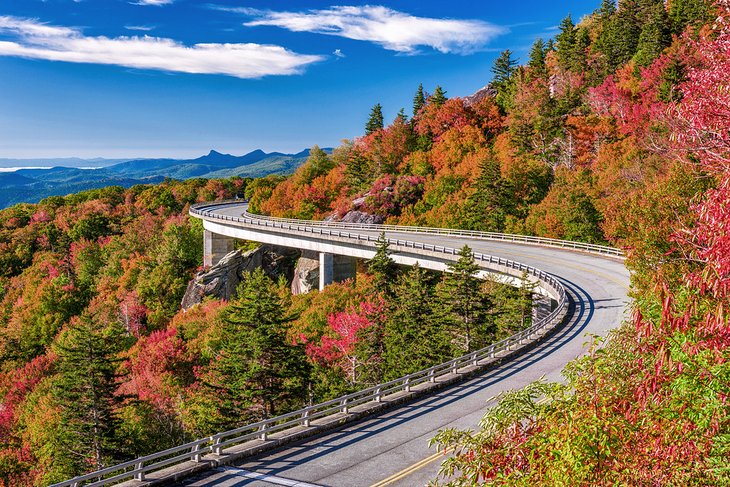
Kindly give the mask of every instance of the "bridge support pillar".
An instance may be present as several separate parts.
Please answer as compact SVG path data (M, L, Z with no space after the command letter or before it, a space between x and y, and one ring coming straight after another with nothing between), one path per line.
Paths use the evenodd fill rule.
M357 259L353 257L339 255L335 255L328 253L319 253L319 291L323 290L325 286L334 282L341 282L350 279L355 279L356 275Z
M533 323L548 316L557 306L557 301L552 299L548 296L544 296L539 294L533 294L533 300L532 317Z
M330 253L320 252L319 255L319 290L322 291L326 285L333 283L334 271L334 255Z
M207 230L204 230L204 255L203 262L204 266L209 267L216 264L226 255L234 250L234 240L233 238L211 232Z

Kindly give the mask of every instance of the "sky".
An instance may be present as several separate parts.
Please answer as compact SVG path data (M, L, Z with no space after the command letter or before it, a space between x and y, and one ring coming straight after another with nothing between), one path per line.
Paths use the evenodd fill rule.
M101 157L197 157L212 150L239 155L258 148L268 151L297 152L310 146L335 147L343 140L362 135L371 107L380 102L387 122L403 107L410 114L414 94L420 82L428 93L440 84L450 97L469 95L490 82L492 63L502 50L510 49L519 61L525 61L534 39L554 37L560 20L569 12L576 20L598 8L599 0L431 1L346 2L225 0L0 0L0 158Z

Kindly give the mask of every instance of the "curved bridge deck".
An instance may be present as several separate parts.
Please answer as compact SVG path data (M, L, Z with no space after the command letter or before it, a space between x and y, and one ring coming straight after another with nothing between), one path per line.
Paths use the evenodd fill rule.
M524 263L557 276L569 294L569 320L554 334L518 357L474 378L393 410L381 413L333 432L241 462L231 467L222 467L185 483L191 486L231 486L318 485L322 486L425 485L437 473L440 457L427 443L440 428L474 428L496 396L503 391L520 388L543 377L549 380L561 380L560 372L567 362L584 353L588 334L603 336L622 322L628 301L629 273L620 260L582 252L516 243L482 240L470 237L386 231L387 237L456 248L468 245L475 251ZM216 214L233 217L241 216L246 206L232 205L215 209ZM378 236L379 230L357 229L356 233Z

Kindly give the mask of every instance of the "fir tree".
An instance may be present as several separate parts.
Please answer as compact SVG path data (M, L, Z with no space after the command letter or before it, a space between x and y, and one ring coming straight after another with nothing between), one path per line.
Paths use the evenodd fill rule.
M460 347L463 352L468 352L486 345L493 335L493 329L487 318L490 305L489 300L481 289L483 281L476 276L480 268L476 263L471 249L466 245L460 251L458 261L448 264L448 272L445 273L437 291L439 298L439 308L441 316L455 325L459 343L464 344Z
M224 318L222 346L211 366L205 384L215 394L219 417L223 419L220 427L234 427L250 421L269 417L303 405L306 400L306 387L309 371L303 346L291 344L286 335L287 325L292 319L285 314L285 307L274 283L259 268L246 276L239 287L237 299L230 305Z
M512 58L512 52L508 49L501 52L500 56L496 58L491 69L493 76L492 84L498 92L506 87L516 69L517 61Z
M375 291L379 294L386 296L390 295L397 276L397 268L395 263L390 257L389 242L384 233L380 233L376 245L377 250L375 256L368 261L368 269L373 276L373 286Z
M413 116L416 117L422 108L426 103L426 99L424 94L423 85L419 83L419 86L413 100Z
M712 10L710 6L711 2L704 0L671 0L668 15L671 27L671 34L680 35L688 25L698 26L712 19Z
M539 37L534 43L529 54L528 66L530 69L530 73L533 78L545 78L547 75L547 70L545 62L546 60L546 49L544 41Z
M407 273L400 276L394 288L394 296L384 330L385 356L385 379L389 380L440 363L452 355L450 341L441 320L437 320L433 308L433 288L429 274L415 264Z
M461 226L474 230L498 232L504 232L506 217L514 212L515 207L512 195L513 191L512 185L501 176L499 163L492 158L485 158L479 164L479 175L474 185L474 191L465 202L460 220Z
M366 124L365 129L366 135L369 135L375 132L384 128L384 120L382 111L382 107L378 102L372 109L368 120Z
M437 86L435 89L433 94L428 98L428 102L438 107L443 105L447 99L445 95L446 93L441 86Z
M122 460L124 456L123 442L118 432L121 421L117 414L117 409L125 398L116 394L120 378L117 372L117 356L124 344L124 330L115 326L104 329L90 318L83 316L75 322L61 339L58 348L58 376L54 384L53 393L60 410L59 439L60 446L56 458L56 463L58 470L71 476L80 474L90 470L98 470Z
M558 60L561 66L566 69L570 69L571 61L575 45L575 25L570 14L561 21L559 28L560 32L556 36L557 50L556 52Z
M634 60L638 66L648 66L656 58L661 54L664 49L670 45L671 39L668 16L663 4L657 4L650 12L648 20L644 25L640 35Z
M616 5L615 0L602 0L601 6L596 12L602 20L609 19L616 11Z
M639 7L636 0L625 0L617 11L606 23L596 42L596 47L604 56L608 72L613 72L633 57L636 51L642 29Z
M497 285L495 290L491 294L494 300L494 306L492 312L496 334L496 339L502 339L512 335L532 325L533 295L537 284L530 280L529 275L525 272L521 277L518 287L503 285Z

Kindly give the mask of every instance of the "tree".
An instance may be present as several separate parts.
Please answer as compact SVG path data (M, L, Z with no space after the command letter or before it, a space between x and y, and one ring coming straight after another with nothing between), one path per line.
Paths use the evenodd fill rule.
M376 292L381 295L386 296L390 295L397 275L397 268L395 263L390 257L389 242L384 233L381 233L376 243L376 253L374 257L368 261L368 269L374 277L373 282L373 287Z
M369 135L380 130L384 129L384 119L382 111L382 107L378 102L372 109L368 120L365 127L365 131L366 135Z
M115 326L103 328L86 315L75 320L57 346L58 361L58 376L54 384L53 393L60 410L59 441L61 445L56 455L56 464L61 471L75 475L91 470L97 470L124 459L124 449L122 440L118 435L119 420L117 409L125 398L116 393L120 379L117 369L118 360L117 355L125 343L123 330Z
M437 86L435 89L433 94L428 98L428 102L438 107L442 106L447 100L446 96L446 92L443 90L441 86Z
M461 344L459 348L464 352L468 352L486 345L493 334L492 326L487 322L487 315L490 305L488 298L481 290L482 280L477 277L479 267L476 263L471 249L466 244L459 252L459 260L448 264L448 271L444 274L437 290L440 314L445 320L454 324L456 328L457 339Z
M529 54L528 66L530 69L530 74L532 78L546 78L547 74L547 70L545 62L546 60L546 49L544 41L539 37L534 43Z
M496 58L491 69L493 76L492 84L498 92L506 88L511 79L512 76L516 69L517 61L512 58L512 52L508 49L501 52L500 56Z
M636 54L634 56L634 60L638 66L648 66L656 58L661 54L664 49L670 45L671 41L671 35L669 27L669 22L666 10L663 4L657 4L650 10L648 20L643 27L638 42Z
M671 32L679 36L689 24L695 26L701 25L712 18L712 9L708 0L673 0L670 2L668 16L671 23Z
M293 319L286 314L284 304L276 286L264 273L260 267L247 275L239 287L238 297L228 308L224 318L221 347L212 363L204 383L215 396L217 411L223 427L234 427L253 420L271 417L289 408L294 408L305 404L308 369L303 345L292 345L286 336L287 324Z
M413 100L413 115L415 118L426 103L426 99L424 94L423 85L419 83L419 86Z
M562 67L569 69L575 44L575 25L570 14L561 21L559 28L560 32L556 35L557 51L556 51L558 59Z
M433 288L430 275L416 264L406 273L400 276L394 288L394 295L384 327L385 365L385 380L390 380L439 363L451 356L451 348L450 341L443 322L435 318L433 294Z
M603 54L609 73L614 71L633 57L636 51L642 29L642 21L636 0L622 1L620 8L606 23L595 44L597 50Z
M465 201L462 214L460 219L461 225L465 228L484 231L501 232L505 230L505 223L507 216L514 213L515 207L513 196L514 192L511 184L501 177L500 166L498 162L490 157L486 157L479 163L479 175L474 185L474 191Z

